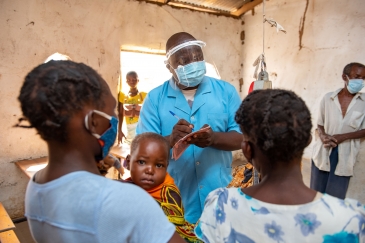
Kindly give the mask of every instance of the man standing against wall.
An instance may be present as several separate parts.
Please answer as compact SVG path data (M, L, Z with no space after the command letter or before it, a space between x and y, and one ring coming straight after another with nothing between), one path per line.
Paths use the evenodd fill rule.
M166 66L172 74L172 78L150 92L146 98L140 114L140 120L137 127L137 134L145 132L155 132L166 137L171 147L181 138L192 132L192 127L196 130L209 125L211 129L192 138L187 142L191 144L178 160L170 160L168 171L174 179L181 192L182 199L185 209L185 219L191 223L195 223L201 215L205 199L209 192L219 187L226 187L231 179L231 164L232 156L231 151L239 149L242 139L239 128L234 119L235 113L241 102L237 92L233 86L224 81L205 76L206 70L202 49L205 43L197 40L190 34L183 32L171 35L166 44ZM170 115L171 110L176 116Z
M365 137L365 94L360 92L364 86L365 72L365 65L358 63L351 63L346 65L343 71L342 78L345 83L345 87L326 94L321 102L318 120L318 134L320 139L315 141L312 160L311 179L310 185L312 189L341 198L345 198L351 176L353 175L353 170L357 155L360 148L360 138Z

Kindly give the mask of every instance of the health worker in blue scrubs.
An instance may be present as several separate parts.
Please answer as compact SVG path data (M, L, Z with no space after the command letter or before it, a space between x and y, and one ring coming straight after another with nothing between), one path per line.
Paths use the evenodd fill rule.
M154 132L165 136L172 148L176 142L188 134L203 127L210 126L209 130L189 139L187 143L191 144L177 160L170 159L168 169L169 174L174 178L176 184L180 190L185 212L185 219L191 223L195 223L201 215L207 195L212 191L220 187L226 187L232 178L231 171L232 151L239 149L242 141L242 135L239 128L234 119L236 112L240 105L241 101L236 89L227 82L206 76L206 68L202 48L206 43L196 40L191 34L180 32L171 36L166 43L166 66L172 74L171 79L151 91L147 96L141 109L139 122L136 130L137 134L148 132Z

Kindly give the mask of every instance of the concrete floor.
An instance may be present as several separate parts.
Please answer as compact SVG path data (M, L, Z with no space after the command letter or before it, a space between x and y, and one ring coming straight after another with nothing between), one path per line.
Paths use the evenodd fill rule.
M25 222L17 223L15 224L15 228L16 227L14 231L16 235L21 243L35 243L35 242L32 237L29 228L28 223L26 220Z

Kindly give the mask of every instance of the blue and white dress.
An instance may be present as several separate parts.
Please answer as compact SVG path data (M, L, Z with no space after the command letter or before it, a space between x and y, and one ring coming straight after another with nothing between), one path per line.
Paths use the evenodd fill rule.
M205 202L205 207L202 215L195 229L196 235L206 243L220 242L221 243L256 243L307 242L323 242L327 243L344 242L348 243L357 242L365 242L365 213L364 206L355 200L349 199L342 200L325 194L311 202L306 204L296 205L281 205L266 203L255 199L243 193L240 188L221 188L213 191L209 194Z

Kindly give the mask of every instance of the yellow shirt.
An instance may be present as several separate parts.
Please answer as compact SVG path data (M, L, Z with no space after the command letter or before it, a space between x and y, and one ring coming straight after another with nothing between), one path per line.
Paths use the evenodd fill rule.
M123 104L132 104L130 105L137 104L143 104L143 102L147 94L146 92L140 92L136 95L132 97L128 95L127 96L122 92L120 92L119 95L119 102ZM125 116L126 124L133 124L138 122L139 117L126 117ZM142 100L141 98L142 96Z

